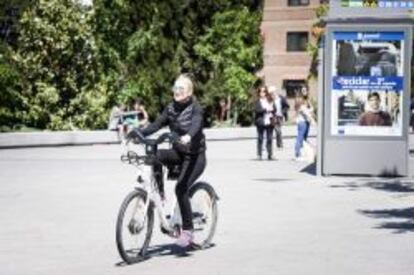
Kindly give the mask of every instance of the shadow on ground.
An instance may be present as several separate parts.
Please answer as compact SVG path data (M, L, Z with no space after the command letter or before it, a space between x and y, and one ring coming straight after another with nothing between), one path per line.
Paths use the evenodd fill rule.
M373 218L391 220L393 221L385 221L374 228L381 229L388 229L393 230L393 232L398 234L403 233L414 232L414 206L409 208L393 209L371 210L359 210L360 213L366 216Z
M136 260L133 264L136 264L141 263L155 257L170 256L174 256L178 258L183 258L192 256L194 252L198 251L201 249L193 248L182 248L175 244L162 244L164 245L159 245L153 246L148 248L147 251L146 255ZM114 265L120 267L124 266L128 266L128 263L127 263L123 261L121 262L117 263ZM215 244L210 244L209 246L202 249L203 250L209 249L215 246Z
M306 173L312 175L316 175L316 163L312 163L308 165L301 170L299 171L302 173Z
M276 178L260 178L256 179L252 179L255 181L268 182L279 182L290 181L290 179Z
M335 185L330 185L331 188L347 188L351 191L355 191L361 188L371 188L377 190L395 193L414 193L414 183L413 181L397 179L387 180L378 180L366 179L362 179L354 182L348 182L343 184Z
M274 158L270 159L270 160L265 157L261 159L255 158L249 159L249 161L260 162L269 162L267 161L275 162L279 160Z

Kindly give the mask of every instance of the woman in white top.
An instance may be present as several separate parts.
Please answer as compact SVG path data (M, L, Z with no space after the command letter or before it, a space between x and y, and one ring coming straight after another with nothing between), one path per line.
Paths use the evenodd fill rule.
M308 100L307 95L302 95L298 97L297 102L295 107L296 111L296 115L297 133L295 148L295 158L297 161L300 157L300 149L302 148L303 144L307 140L309 132L310 124L314 122L313 113L313 109L311 105Z
M275 116L276 110L273 99L269 93L266 86L263 86L258 89L258 98L255 105L255 122L257 129L258 136L257 141L257 155L259 160L263 159L262 158L262 152L264 133L266 133L266 147L269 161L273 158L272 149L272 143L273 133L274 127L272 123Z

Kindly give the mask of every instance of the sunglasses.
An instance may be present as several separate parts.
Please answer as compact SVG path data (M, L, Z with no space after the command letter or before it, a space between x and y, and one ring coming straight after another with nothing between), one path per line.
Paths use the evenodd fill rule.
M175 93L181 93L185 91L185 87L181 86L174 85L172 88L172 91Z

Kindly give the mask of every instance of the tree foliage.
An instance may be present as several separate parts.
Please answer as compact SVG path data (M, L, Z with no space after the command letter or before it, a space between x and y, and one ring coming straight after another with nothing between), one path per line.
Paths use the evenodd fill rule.
M186 0L94 0L93 7L84 7L76 0L21 0L26 3L19 22L19 35L15 45L0 48L0 87L0 121L1 125L12 125L19 123L43 129L90 129L103 128L111 107L119 103L129 104L137 98L143 99L151 116L155 117L171 98L171 86L175 77L182 72L191 73L196 83L196 95L205 107L209 123L214 118L211 114L220 98L231 98L234 106L233 119L244 124L249 123L251 112L248 106L250 96L249 91L257 80L255 73L262 65L259 29L262 1L236 0L208 0L204 1Z
M21 90L21 75L18 71L13 61L13 51L16 47L18 22L21 14L30 3L30 0L12 0L0 2L0 132L14 129L21 126L23 121L22 115L20 111L23 105L23 98L20 92Z
M19 73L15 68L12 63L11 51L9 47L4 43L0 43L0 90L1 88L0 97L0 131L12 129L18 125L21 125L23 119L21 114L19 111L22 109L24 100L20 93L21 87L20 85L21 77Z
M329 8L329 4L324 3L317 8L315 10L316 19L312 27L312 35L314 38L313 42L308 43L307 47L307 51L311 58L312 59L310 69L309 68L308 80L313 78L317 78L318 74L318 51L320 44L325 32L325 22L321 19L328 14Z
M234 114L233 119L237 121L238 113L247 114L249 110L248 103L251 96L251 90L257 79L254 74L256 70L262 66L262 50L259 32L260 13L252 13L245 6L244 7L216 13L213 18L212 26L208 28L206 33L195 47L196 52L208 62L211 76L206 83L206 90L204 101L207 105L212 104L219 98L231 98L234 100L233 105Z
M118 99L126 103L137 97L144 99L148 106L150 113L154 115L171 99L170 88L174 79L179 73L188 72L192 74L197 85L196 93L206 109L213 110L220 97L234 96L240 102L240 106L246 105L248 92L255 80L254 72L261 66L261 44L259 37L260 12L256 12L260 7L261 1L230 1L226 0L204 1L174 0L136 1L117 1L109 6L106 0L95 1L96 13L101 15L108 14L108 9L116 9L115 15L97 16L97 24L101 34L101 41L117 54L113 64L121 63L120 77L121 81ZM117 37L118 43L113 44L113 36ZM120 27L123 31L122 35L116 32ZM227 49L225 53L221 53L224 46ZM219 64L214 60L220 59Z
M97 49L93 35L93 25L91 21L93 14L82 9L80 5L70 0L37 0L31 7L24 12L20 21L20 31L17 48L14 59L18 69L24 77L22 82L24 98L24 107L23 112L26 123L37 128L63 129L80 128L91 128L102 127L104 122L99 114L105 112L105 87L99 82L100 78L99 65L97 61Z

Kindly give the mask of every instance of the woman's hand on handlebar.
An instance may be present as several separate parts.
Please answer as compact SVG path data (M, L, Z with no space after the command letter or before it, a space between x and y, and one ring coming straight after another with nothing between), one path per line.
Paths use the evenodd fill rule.
M179 142L185 145L189 143L190 143L191 139L191 136L188 134L181 136L179 141L181 141Z
M190 143L191 141L191 136L188 134L186 134L182 136L180 136L176 133L172 132L168 132L161 135L157 140L157 142L158 144L165 141L165 140L169 140L172 143L180 143L184 145L186 145Z
M162 134L161 134L156 141L157 144L159 144L167 140L171 143L175 143L175 142L179 141L179 137L176 133L170 132L166 132Z

